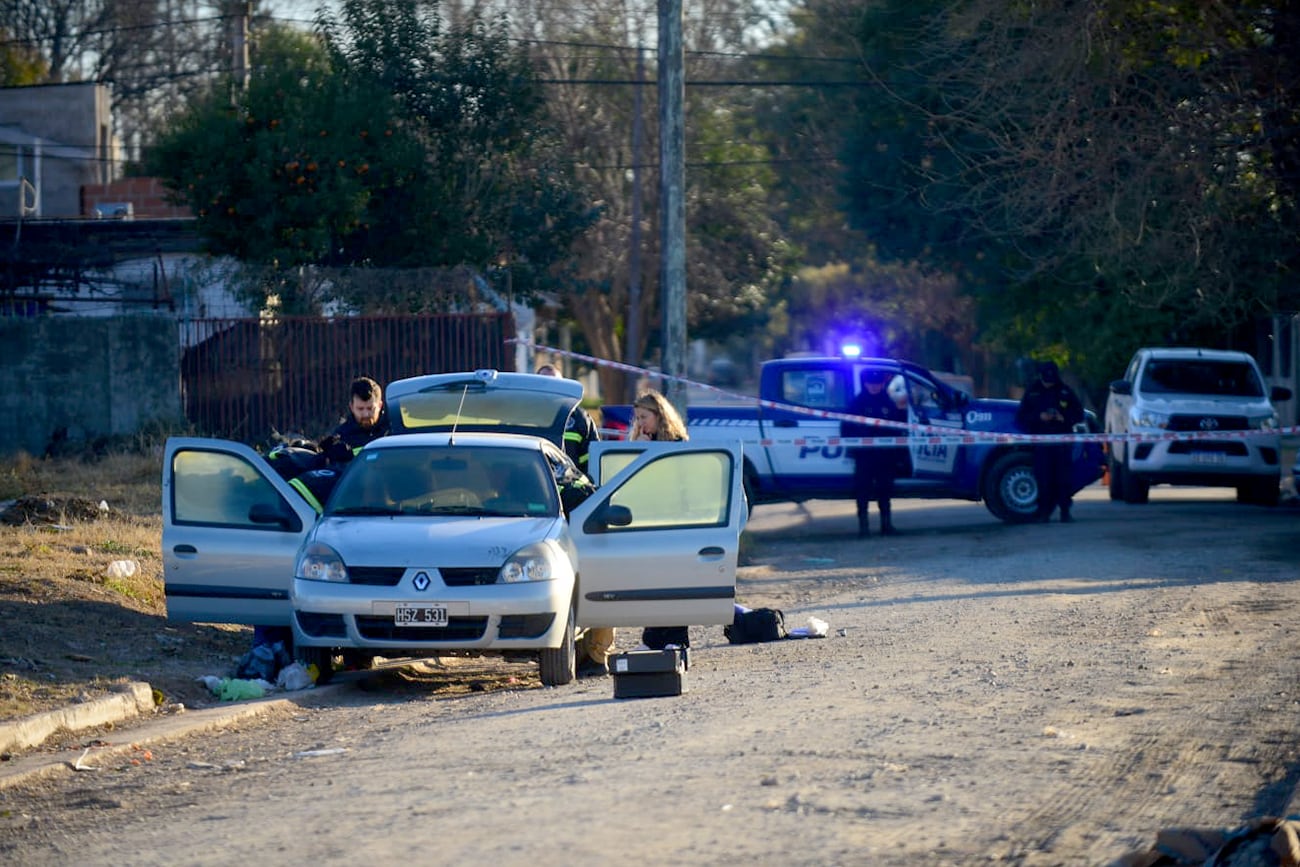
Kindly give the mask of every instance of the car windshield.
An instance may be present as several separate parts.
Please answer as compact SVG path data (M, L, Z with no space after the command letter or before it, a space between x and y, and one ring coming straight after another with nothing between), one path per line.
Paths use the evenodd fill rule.
M549 467L540 451L521 448L452 445L432 447L398 447L368 450L357 457L349 466L329 500L326 514L334 516L381 515L465 515L507 517L555 517L559 509L558 493L550 477Z
M1149 394L1173 393L1214 396L1263 397L1264 389L1253 367L1245 362L1195 359L1153 360L1146 365L1140 384L1140 391Z

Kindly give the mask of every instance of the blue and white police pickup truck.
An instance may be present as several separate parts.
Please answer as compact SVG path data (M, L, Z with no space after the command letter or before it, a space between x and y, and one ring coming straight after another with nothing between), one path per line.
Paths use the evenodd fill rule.
M891 375L891 389L906 388L909 423L926 427L911 429L910 472L897 480L895 497L981 500L993 515L1009 524L1033 521L1037 507L1037 487L1032 471L1032 444L1016 438L958 443L951 440L971 432L1021 434L1015 423L1016 400L972 398L917 364L891 359L851 357L807 357L769 360L762 365L758 399L754 405L688 407L687 421L691 442L741 439L744 453L744 482L750 504L853 498L852 463L847 447L840 443L840 420L834 414L845 414L859 386L863 369L883 369ZM1074 444L1073 492L1094 482L1102 476L1104 457L1098 442L1081 442ZM602 407L603 427L616 431L630 424L631 408L625 405Z

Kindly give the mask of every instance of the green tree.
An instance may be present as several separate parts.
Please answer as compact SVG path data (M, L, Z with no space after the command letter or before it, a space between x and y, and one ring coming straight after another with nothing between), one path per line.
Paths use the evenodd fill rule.
M470 266L480 271L510 268L512 289L523 296L549 288L558 277L556 268L592 216L583 196L565 166L525 60L511 53L501 29L473 17L456 33L442 30L436 2L345 0L335 18L322 11L318 38L270 27L258 38L252 81L232 107L221 87L179 117L153 151L153 167L198 214L200 228L213 251L289 273L290 278L264 282L258 292L277 295L283 311L315 311L331 291L333 299L367 312L418 309L442 293L432 293L423 301L409 292L353 291L344 284L297 280L307 265L404 268Z

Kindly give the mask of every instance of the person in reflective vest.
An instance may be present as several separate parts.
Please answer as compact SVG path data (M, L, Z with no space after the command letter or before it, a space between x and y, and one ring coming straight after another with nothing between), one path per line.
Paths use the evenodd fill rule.
M563 439L563 443L566 453L585 474L588 470L589 448L591 442L600 439L599 430L588 413L581 406L577 406L567 419ZM546 364L535 369L538 375L557 377L562 377L553 365Z

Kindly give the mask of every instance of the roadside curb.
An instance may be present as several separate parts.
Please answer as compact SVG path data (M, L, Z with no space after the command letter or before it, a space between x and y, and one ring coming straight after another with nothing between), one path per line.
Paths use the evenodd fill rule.
M36 752L0 764L0 790L56 774L97 769L103 757L137 754L142 745L161 743L204 731L215 730L278 711L301 707L309 699L314 702L337 690L336 686L314 687L308 690L197 710L188 710L171 715L152 717L141 714L136 703L141 693L147 701L147 714L154 714L150 684L134 683L129 685L130 695L112 696L66 709L40 714L25 720L0 724L0 743L7 743L20 729L29 737L48 727L48 731L34 747L59 728L73 731L101 725L138 720L138 725L118 734L122 738L85 749L79 748L48 753Z
M143 682L126 683L116 694L9 722L0 723L0 755L15 750L38 747L59 729L76 731L110 723L116 723L133 716L154 713L154 704L151 685Z

